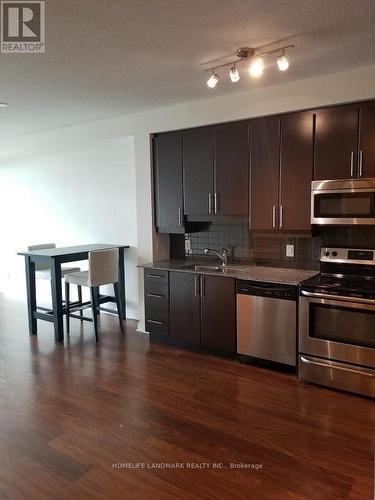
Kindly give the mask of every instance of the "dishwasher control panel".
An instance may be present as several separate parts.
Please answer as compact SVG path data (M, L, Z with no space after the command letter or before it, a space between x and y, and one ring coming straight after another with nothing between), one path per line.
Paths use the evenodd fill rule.
M237 280L236 291L237 289L237 294L253 295L263 297L267 297L280 299L285 300L296 300L297 296L297 287L292 285L287 285L276 283L262 282L258 281L242 280Z

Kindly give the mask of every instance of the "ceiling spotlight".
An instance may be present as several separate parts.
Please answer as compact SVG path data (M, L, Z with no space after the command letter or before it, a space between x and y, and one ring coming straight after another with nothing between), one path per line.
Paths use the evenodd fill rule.
M249 68L249 73L250 71L251 76L256 77L260 77L263 73L264 66L263 64L263 60L260 58L256 58L258 59L253 60Z
M214 70L212 74L210 77L207 81L207 83L208 87L213 88L215 87L219 80L219 79L218 75L214 73Z
M10 106L9 105L9 104L4 102L0 102L0 107L3 108Z
M240 80L240 76L238 71L234 65L230 70L229 74L230 76L231 81L234 83L239 81Z
M280 46L263 51L261 46L257 49L248 47L242 47L238 49L236 53L237 59L223 61L222 63L215 62L215 67L206 68L205 71L209 71L212 73L207 81L208 88L215 88L224 70L229 72L229 76L232 83L237 83L240 79L240 75L238 69L237 69L240 64L244 64L248 65L248 70L251 76L255 78L261 77L265 69L264 58L272 57L275 62L277 59L277 64L280 71L286 71L290 65L285 54L288 50L294 48L293 44L288 45ZM275 45L276 43L269 45Z
M284 54L277 59L277 64L280 71L285 71L288 69L289 65L288 59L286 57L284 53L282 53Z

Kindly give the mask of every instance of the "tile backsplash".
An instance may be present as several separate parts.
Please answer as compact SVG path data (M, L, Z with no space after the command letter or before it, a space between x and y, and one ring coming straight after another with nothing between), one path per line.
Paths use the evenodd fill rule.
M318 264L321 246L329 246L363 248L375 248L375 227L362 227L358 226L346 227L313 227L312 232L299 232L293 233L275 232L253 233L249 230L247 223L238 223L226 224L212 223L208 230L184 235L190 242L190 251L185 254L195 256L204 254L204 249L208 247L215 250L226 248L231 257L241 259L273 261L299 265L317 266ZM286 257L286 245L293 245L294 257Z
M190 242L191 248L190 255L200 255L204 254L204 248L210 248L216 250L227 249L229 255L239 258L248 257L249 243L249 232L247 224L220 224L212 223L208 230L200 232L187 234L187 237L190 238Z
M215 250L226 248L230 256L234 258L256 260L279 261L303 263L313 263L318 261L321 237L312 237L311 232L294 234L295 233L250 233L247 223L227 224L212 223L207 231L187 234L186 237L190 242L190 251L186 254L195 256L204 254L204 249L208 247ZM286 257L286 245L294 245L294 257Z

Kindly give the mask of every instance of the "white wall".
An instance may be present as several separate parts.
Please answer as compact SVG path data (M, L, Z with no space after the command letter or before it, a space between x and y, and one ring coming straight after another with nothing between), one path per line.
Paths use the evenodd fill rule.
M94 140L113 137L135 136L135 150L137 209L137 231L138 263L144 263L164 254L166 242L153 233L152 220L150 152L149 133L170 130L289 111L375 97L375 65L345 72L319 76L291 83L238 93L230 93L226 96L188 103L162 109L74 126L33 135L10 139L0 142L0 162L13 157L29 157L38 153L42 148L51 152L59 150L64 147L78 148L80 143L80 133ZM139 279L139 329L144 330L143 297L143 282Z
M0 165L0 207L2 235L0 249L0 287L5 294L15 297L24 297L24 265L22 257L16 255L17 251L24 249L30 244L54 242L59 246L98 242L128 244L132 246L126 256L127 297L128 317L138 318L138 284L136 267L136 247L137 243L134 141L132 137L106 139L95 143L86 143L81 134L81 149L74 151L62 151L51 154L9 161ZM38 297L41 303L48 302L50 295L49 284L45 282L38 282ZM87 268L87 263L83 262L80 266Z

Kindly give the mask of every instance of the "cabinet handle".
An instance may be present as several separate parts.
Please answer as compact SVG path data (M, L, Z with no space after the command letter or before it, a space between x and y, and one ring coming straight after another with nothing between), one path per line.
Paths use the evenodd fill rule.
M195 297L199 296L199 276L195 276Z
M350 158L350 176L353 177L354 175L354 153L355 152L351 151Z
M214 214L216 215L218 212L218 195L215 191L214 196Z
M145 294L149 297L157 298L161 298L164 296L162 295L150 293Z
M161 325L165 324L164 323L160 321L148 319L147 322L150 323Z
M149 274L146 276L153 278L161 279L165 276L153 274Z
M211 214L212 212L212 193L208 193L208 213Z
M182 208L179 208L178 211L178 225L181 227L183 224L183 213Z
M283 225L283 207L284 206L280 205L280 209L279 218L280 216L279 224L279 228L282 229Z
M205 296L205 277L203 276L201 276L201 296Z
M276 228L276 206L273 206L272 209L272 224L273 228Z
M360 150L359 153L359 177L362 177L363 173L363 150Z

